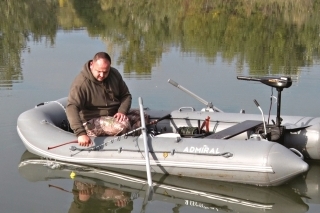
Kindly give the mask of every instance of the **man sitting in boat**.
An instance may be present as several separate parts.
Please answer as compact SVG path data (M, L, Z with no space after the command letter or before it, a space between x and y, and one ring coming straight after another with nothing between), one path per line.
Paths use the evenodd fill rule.
M127 114L131 106L132 97L127 86L118 70L112 67L111 66L111 58L106 52L97 52L94 57L85 64L82 70L75 79L72 84L68 97L68 101L66 111L71 128L78 138L78 144L82 146L88 146L91 144L91 140L89 136L94 136L117 135L127 132L131 127Z

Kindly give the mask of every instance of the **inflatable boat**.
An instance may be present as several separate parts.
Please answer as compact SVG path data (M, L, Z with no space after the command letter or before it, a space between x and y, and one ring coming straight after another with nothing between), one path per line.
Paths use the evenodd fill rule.
M109 170L85 166L66 162L62 162L39 157L27 151L22 154L18 168L21 176L31 182L47 182L49 187L45 189L48 193L60 190L64 193L69 193L75 195L70 207L71 209L76 202L78 210L85 209L87 204L91 210L98 208L94 205L103 205L107 202L116 202L119 200L126 200L127 206L121 208L127 208L134 200L143 199L144 201L141 206L135 205L135 212L139 211L139 208L144 209L149 205L149 201L156 201L172 207L173 213L186 208L197 210L205 210L209 212L239 212L248 213L262 211L277 213L288 212L300 213L308 211L308 205L304 203L299 195L287 184L275 187L259 187L250 185L224 182L212 180L195 179L188 177L181 177L161 174L157 173L152 175L153 183L153 191L146 197L149 188L145 177L145 173L140 171L126 170L117 169ZM89 188L92 192L91 199L95 201L93 206L90 201L84 202L78 202L78 195L81 190L87 190ZM61 185L66 186L65 181L70 181L74 184L73 188L62 188ZM64 184L59 185L60 181L64 181ZM119 207L115 207L120 211Z
M265 186L279 185L299 174L308 170L308 165L302 158L319 155L319 118L310 118L289 116L280 118L279 114L275 117L276 123L272 125L266 124L264 116L239 113L225 113L210 104L204 109L197 111L190 107L184 107L170 112L145 109L140 103L140 113L148 113L151 122L120 136L97 137L92 139L94 145L88 148L78 147L76 141L77 139L70 129L68 123L65 110L67 98L63 98L58 100L42 103L24 112L18 117L17 126L17 131L25 146L31 152L40 156L61 161L103 168L110 168L128 169L138 171L148 171L148 167L152 173L158 173L225 181ZM268 78L271 85L281 89L289 86L289 78ZM180 88L183 87L175 82L169 79L169 83ZM313 145L313 150L304 148ZM143 130L144 134L139 134Z

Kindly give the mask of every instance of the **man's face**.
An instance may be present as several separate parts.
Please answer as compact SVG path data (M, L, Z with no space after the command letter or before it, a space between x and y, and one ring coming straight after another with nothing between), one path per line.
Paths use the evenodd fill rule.
M99 59L96 61L92 61L90 64L90 69L95 79L97 79L99 81L103 81L108 76L110 69L111 64L108 60L104 59Z

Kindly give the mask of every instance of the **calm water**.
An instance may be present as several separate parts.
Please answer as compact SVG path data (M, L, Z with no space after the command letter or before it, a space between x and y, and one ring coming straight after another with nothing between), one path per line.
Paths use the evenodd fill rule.
M167 79L172 79L224 111L235 112L245 109L247 113L260 113L253 102L256 98L266 113L268 109L271 91L269 87L258 83L237 80L236 75L288 75L294 79L293 85L282 93L282 114L294 115L319 116L320 54L320 2L311 0L299 1L295 0L245 1L178 0L174 1L106 1L102 0L80 1L7 0L0 3L0 113L1 122L0 127L2 147L0 151L0 196L1 212L83 212L74 208L74 196L72 192L74 181L67 175L58 174L41 166L22 171L18 169L19 162L26 157L25 149L16 131L16 120L20 113L42 102L53 100L66 96L71 83L85 62L99 51L108 51L112 57L114 65L123 75L133 95L133 106L138 107L138 97L142 97L145 106L156 109L176 109L182 106L192 106L200 110L204 105L180 90L167 83ZM214 199L200 197L201 187L195 188L197 195L185 197L180 192L173 197L170 191L163 191L145 206L143 204L143 189L139 196L137 190L125 193L130 200L123 209L98 198L89 207L100 206L93 211L112 212L288 212L317 212L320 206L319 179L319 162L310 162L310 171L281 187L265 188L222 183L212 183L211 193L215 195ZM99 177L98 188L104 191L107 187L105 177ZM130 188L130 182L120 183ZM48 181L47 176L54 177ZM121 191L119 185L114 186Z

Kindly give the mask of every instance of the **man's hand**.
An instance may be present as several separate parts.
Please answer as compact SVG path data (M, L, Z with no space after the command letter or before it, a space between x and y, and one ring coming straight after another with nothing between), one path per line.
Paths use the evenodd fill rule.
M78 138L78 144L81 146L88 146L92 144L92 142L89 136L87 135L80 135Z
M121 113L119 113L119 112L115 114L114 117L118 122L122 122L123 121L128 120L128 118L125 114Z

